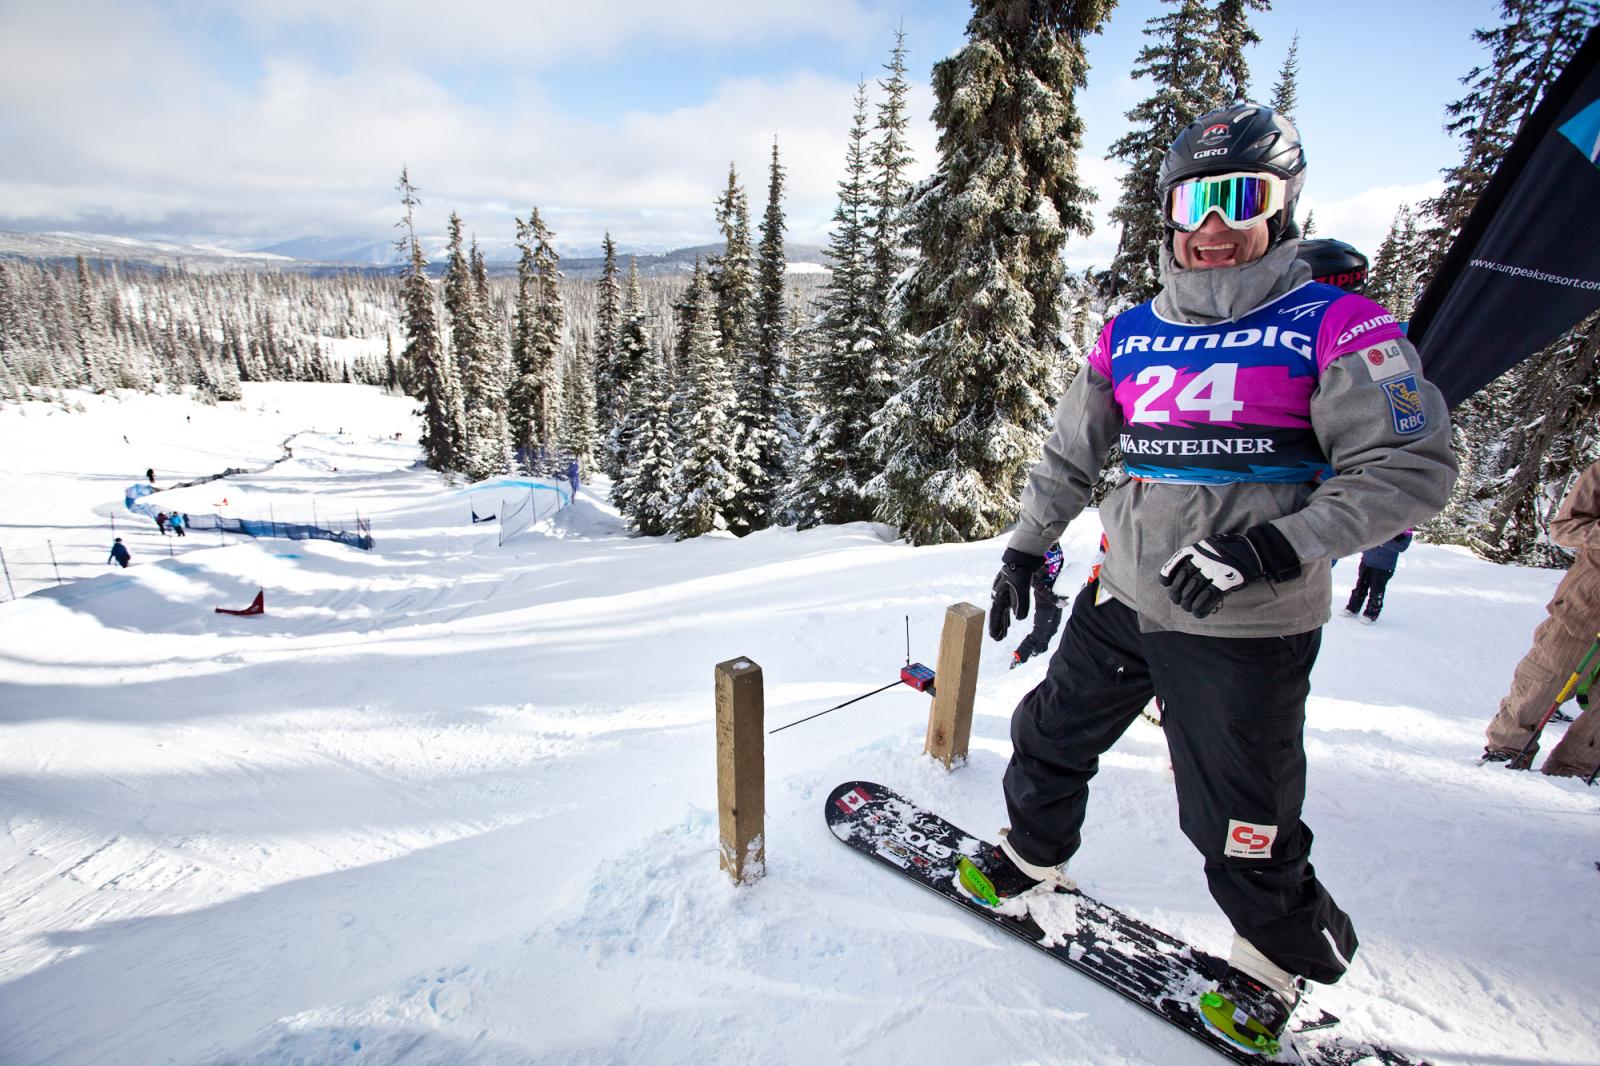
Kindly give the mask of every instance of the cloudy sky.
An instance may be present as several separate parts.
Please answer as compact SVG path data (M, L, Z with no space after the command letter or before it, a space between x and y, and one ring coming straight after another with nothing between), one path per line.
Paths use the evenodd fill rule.
M609 230L624 250L646 252L715 240L711 203L735 164L759 213L774 136L788 172L789 240L824 244L842 164L855 82L882 76L899 25L906 30L917 175L931 173L937 162L929 74L933 62L961 47L970 6L957 0L453 0L0 0L0 229L134 235L252 247L304 236L387 239L401 210L393 187L403 164L420 190L419 229L439 234L453 209L486 244L510 241L515 217L538 205L566 254L590 254ZM1250 56L1255 96L1269 96L1293 33L1300 33L1299 120L1311 163L1304 205L1316 210L1319 231L1374 253L1397 203L1429 196L1459 150L1440 130L1445 104L1462 93L1458 80L1482 60L1471 31L1499 23L1495 0L1345 0L1341 5L1280 0L1253 20L1264 41ZM1106 33L1091 41L1089 87L1081 98L1088 138L1080 167L1101 192L1101 216L1116 201L1119 166L1102 158L1149 87L1128 77L1147 20L1167 9L1156 0L1121 0ZM1067 250L1074 267L1108 261L1116 235L1105 223Z

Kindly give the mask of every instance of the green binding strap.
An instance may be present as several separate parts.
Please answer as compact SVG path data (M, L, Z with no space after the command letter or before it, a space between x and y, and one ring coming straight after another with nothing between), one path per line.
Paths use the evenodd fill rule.
M1266 1055L1276 1055L1281 1049L1281 1044L1258 1022L1217 991L1204 993L1199 999L1198 1004L1203 1017L1215 1029L1230 1040L1251 1051Z
M992 883L981 870L964 855L958 858L958 880L975 898L991 907L999 907L1001 903L1000 899Z

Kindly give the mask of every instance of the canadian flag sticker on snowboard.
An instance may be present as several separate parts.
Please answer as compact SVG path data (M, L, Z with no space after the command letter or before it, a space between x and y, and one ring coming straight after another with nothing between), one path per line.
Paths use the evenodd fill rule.
M872 797L862 789L858 788L837 797L836 804L847 813L853 813L872 801Z

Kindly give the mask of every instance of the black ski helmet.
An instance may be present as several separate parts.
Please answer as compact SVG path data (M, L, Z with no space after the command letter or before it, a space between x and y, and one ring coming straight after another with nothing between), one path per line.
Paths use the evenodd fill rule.
M1164 223L1168 195L1174 184L1194 177L1240 171L1272 173L1284 179L1287 187L1284 211L1268 221L1270 242L1274 244L1299 232L1293 225L1294 210L1304 185L1306 162L1300 135L1289 119L1268 107L1250 103L1238 103L1206 113L1189 124L1172 143L1159 169L1158 186Z
M1333 285L1352 293L1365 292L1368 274L1368 258L1348 243L1330 238L1302 239L1296 257L1309 265L1315 281Z

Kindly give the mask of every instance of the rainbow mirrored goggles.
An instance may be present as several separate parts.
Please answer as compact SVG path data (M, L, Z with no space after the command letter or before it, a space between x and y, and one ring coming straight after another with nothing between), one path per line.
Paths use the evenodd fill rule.
M1198 177L1174 185L1167 194L1167 222L1175 228L1187 232L1197 230L1213 211L1232 229L1246 229L1267 218L1285 205L1286 181L1275 175L1256 172L1240 172Z

